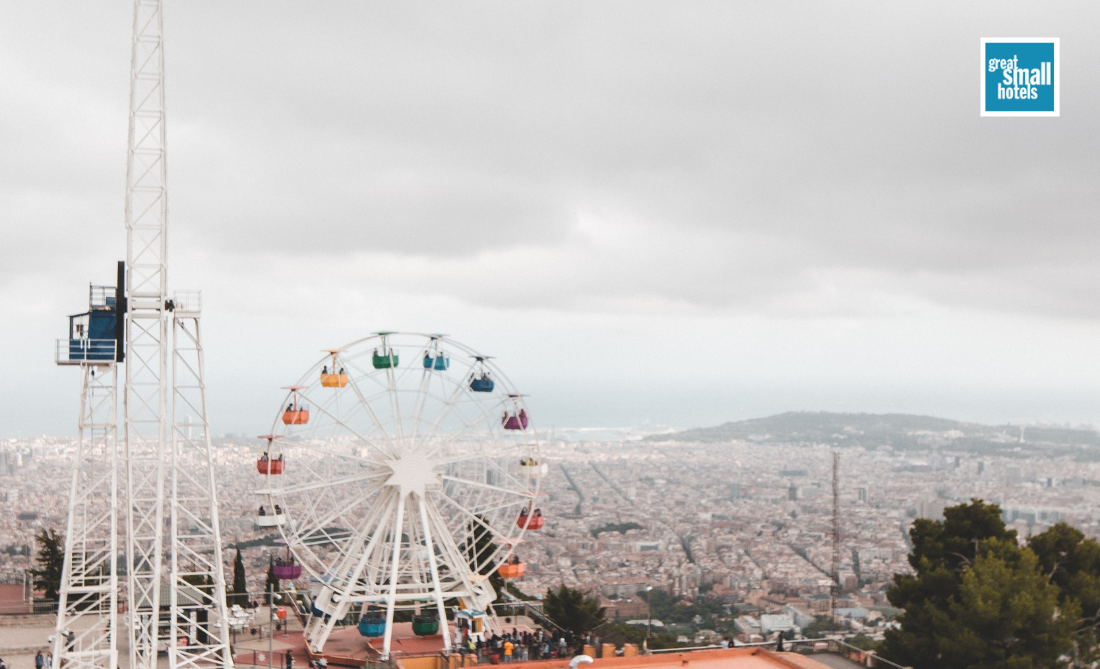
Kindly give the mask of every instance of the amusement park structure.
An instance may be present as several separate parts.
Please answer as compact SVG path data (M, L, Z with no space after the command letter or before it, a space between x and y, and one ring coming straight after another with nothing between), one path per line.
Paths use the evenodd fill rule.
M314 583L307 596L310 612L304 635L312 651L321 653L335 624L357 611L361 636L381 639L380 660L390 659L395 611L412 611L412 631L419 635L441 635L445 651L451 651L452 623L475 638L499 631L488 611L498 595L490 580L494 573L505 579L522 576L526 566L513 553L527 531L541 530L544 520L537 505L540 481L547 472L521 395L490 358L442 335L382 332L329 352L292 384L278 410L271 433L263 436L266 449L257 463L261 501L257 525L278 528L288 547L288 558L275 565L277 579L295 580L305 571ZM448 622L447 607L455 607L453 621Z
M193 666L233 666L229 650L220 536L206 409L200 329L201 297L197 291L167 292L167 209L163 29L161 0L136 0L134 7L125 210L127 251L114 287L91 286L89 311L70 318L69 336L57 343L56 363L79 366L83 372L78 450L72 482L54 653L58 667L116 669L120 636L127 638L130 669L155 669L158 651L167 651L171 669ZM122 441L117 440L118 364L124 364ZM119 538L125 545L124 564L119 564Z

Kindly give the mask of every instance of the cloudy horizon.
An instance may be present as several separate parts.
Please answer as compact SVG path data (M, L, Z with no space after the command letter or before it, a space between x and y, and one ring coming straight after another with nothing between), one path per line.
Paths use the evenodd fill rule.
M1025 3L659 3L206 3L166 3L165 17L168 118L170 287L203 289L209 416L214 433L262 434L274 418L286 386L330 348L384 329L443 333L493 356L526 393L538 428L705 426L792 410L918 413L986 423L1100 423L1100 235L1096 227L1100 92L1088 70L1100 50L1091 30L1100 8L1080 2L1048 7ZM125 248L123 210L131 3L0 4L0 207L7 244L0 246L3 437L76 433L78 373L52 365L53 340L65 335L66 315L85 310L87 283L111 283ZM979 40L995 36L1055 36L1061 38L1061 118L979 118Z

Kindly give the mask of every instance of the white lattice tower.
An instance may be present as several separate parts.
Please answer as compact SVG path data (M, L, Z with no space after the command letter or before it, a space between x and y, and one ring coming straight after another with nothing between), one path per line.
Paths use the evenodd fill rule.
M69 513L65 537L65 556L59 591L60 598L53 649L56 665L72 669L115 669L117 665L117 612L118 608L117 551L117 456L116 403L117 371L114 361L82 364L83 380L80 411L79 438L70 493Z
M206 414L203 353L200 335L201 296L196 292L176 292L174 300L172 352L173 404L172 453L170 460L171 558L170 578L171 610L169 665L172 669L196 667L232 667L228 634L229 628L225 600L225 585L210 434Z
M196 666L233 666L228 647L224 585L216 499L204 393L198 294L183 294L174 301L167 298L167 199L162 6L160 0L136 0L134 13L126 206L129 309L127 313L126 438L128 596L132 623L129 627L131 669L155 669L158 644L167 644L170 668ZM166 575L169 616L168 638L158 638L162 606L161 578ZM169 570L163 575L165 501L170 502ZM169 428L168 359L172 358L172 416Z
M161 3L157 0L136 0L134 8L125 216L127 231L127 284L129 301L126 322L125 447L127 596L131 622L128 626L130 669L155 669L157 651L164 522L163 517L167 405L168 313L166 308L167 194L166 190L164 76Z

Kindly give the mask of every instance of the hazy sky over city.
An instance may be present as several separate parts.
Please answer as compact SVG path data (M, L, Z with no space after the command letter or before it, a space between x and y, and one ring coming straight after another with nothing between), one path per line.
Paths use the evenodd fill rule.
M443 332L491 355L526 392L538 427L657 425L691 427L791 410L897 411L982 421L1100 422L1100 239L1098 216L1100 9L1095 3L910 3L550 2L544 3L168 2L165 11L169 148L170 286L203 289L210 415L215 433L262 434L272 422L285 386L328 348L382 329ZM0 317L2 436L75 433L79 372L53 367L53 340L66 334L66 315L85 310L88 282L110 283L125 252L123 207L131 14L130 2L0 2ZM1061 38L1061 118L979 118L979 40L998 36L1053 36Z

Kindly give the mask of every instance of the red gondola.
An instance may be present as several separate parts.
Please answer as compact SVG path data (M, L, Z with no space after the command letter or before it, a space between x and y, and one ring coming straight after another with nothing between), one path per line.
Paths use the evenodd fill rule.
M528 514L528 509L522 509L517 520L517 526L522 529L533 530L539 530L543 527L544 519L540 509L536 509L532 512Z
M283 455L276 459L270 459L266 451L257 462L257 469L260 474L266 475L270 473L272 475L279 475L283 473L284 465Z

